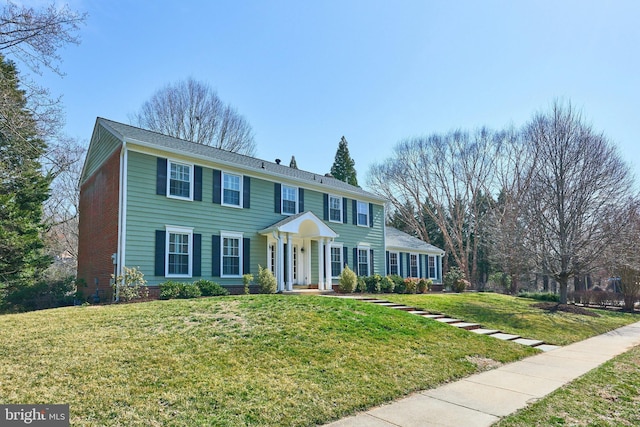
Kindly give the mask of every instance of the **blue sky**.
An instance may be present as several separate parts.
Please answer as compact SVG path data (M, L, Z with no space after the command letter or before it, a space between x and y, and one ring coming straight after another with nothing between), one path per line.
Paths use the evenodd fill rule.
M619 148L638 176L640 149L640 1L331 1L112 1L72 0L72 8L90 13L79 46L69 46L62 51L64 79L47 73L37 81L63 97L67 115L66 133L88 143L97 116L128 123L130 115L161 86L190 77L210 83L222 100L233 105L253 126L259 157L269 160L280 158L287 163L295 154L299 168L323 174L330 169L341 136L345 136L362 185L369 166L390 156L392 148L400 139L460 128L521 126L537 111L548 109L554 99L571 100L598 131L603 131Z

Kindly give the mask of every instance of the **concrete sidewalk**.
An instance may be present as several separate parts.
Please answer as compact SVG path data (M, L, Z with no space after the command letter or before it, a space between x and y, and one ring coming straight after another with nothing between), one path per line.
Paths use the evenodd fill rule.
M640 321L610 332L491 370L433 389L417 392L409 397L327 425L333 427L359 426L366 427L452 426L479 427L487 426L541 398L616 356L640 344Z

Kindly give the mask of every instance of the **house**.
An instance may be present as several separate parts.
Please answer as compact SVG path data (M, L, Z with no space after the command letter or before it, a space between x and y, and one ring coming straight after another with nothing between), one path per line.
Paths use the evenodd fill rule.
M346 264L359 275L386 274L388 270L441 278L441 251L396 230L390 233L392 247L385 244L385 199L331 177L288 167L283 165L171 137L98 117L95 125L80 181L78 279L86 284L85 294L98 294L103 300L110 298L112 276L125 266L141 269L152 291L157 292L157 285L169 280L186 281L205 279L216 281L233 292L241 292L243 274L258 272L258 265L269 269L276 275L278 291L291 290L294 285L316 285L321 289L331 289Z

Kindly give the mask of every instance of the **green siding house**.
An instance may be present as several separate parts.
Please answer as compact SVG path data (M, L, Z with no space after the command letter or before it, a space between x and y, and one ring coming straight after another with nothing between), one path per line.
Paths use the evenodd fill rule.
M215 281L235 292L242 290L242 274L257 273L259 265L270 269L276 277L279 291L291 290L294 285L316 286L320 289L331 289L346 264L359 275L387 274L393 254L420 253L419 260L424 266L415 271L410 265L406 272L440 277L441 269L430 270L429 264L434 262L440 267L442 251L431 247L432 262L418 241L406 241L390 253L385 246L385 200L376 195L328 176L295 169L279 164L171 137L98 117L95 125L80 182L80 210L78 276L86 285L85 292L108 300L111 292L111 274L120 272L124 266L140 268L152 290L157 293L157 285L168 280L190 281L202 278Z

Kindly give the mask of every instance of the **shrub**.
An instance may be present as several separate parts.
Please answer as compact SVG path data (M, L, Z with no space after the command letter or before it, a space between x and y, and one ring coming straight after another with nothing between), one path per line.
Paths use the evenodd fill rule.
M186 283L180 283L178 298L187 299L200 297L202 294L201 289L194 283L190 284Z
M393 281L394 285L393 293L394 292L400 294L401 294L405 293L406 289L406 285L404 280L405 279L398 275L390 275L389 278Z
M378 274L374 274L374 275L364 278L364 281L366 285L366 291L372 293L381 293L382 291L381 285L382 279L382 277Z
M469 282L464 278L464 273L457 267L453 267L443 276L443 281L446 288L454 292L462 292L469 286Z
M388 276L385 277L380 281L381 292L386 293L393 293L395 286L395 284L393 280Z
M345 266L342 272L339 277L339 288L340 292L345 293L353 293L356 287L358 280L356 274L347 266Z
M417 287L419 279L415 278L405 278L404 282L405 286L405 293L410 294L415 294L417 291Z
M521 292L517 297L534 299L536 300L550 302L559 302L559 295L553 293L547 292Z
M494 289L498 289L503 292L507 293L511 292L511 288L512 282L511 276L503 272L495 272L489 276L489 282Z
M144 278L144 274L135 267L131 268L124 266L123 269L123 273L115 278L112 274L112 279L115 279L113 286L116 301L125 301L125 302L148 297L148 289Z
M7 293L3 301L0 295L0 302L4 305L3 310L12 311L25 311L59 307L64 306L73 305L74 298L77 294L75 278L71 276L63 279L44 281L31 285L20 287Z
M205 280L199 280L195 282L194 281L193 285L199 288L202 296L222 296L229 295L229 291L216 282Z
M420 293L424 293L431 290L433 282L431 279L426 279L422 278L418 281L417 288L417 292Z
M276 293L277 289L277 284L276 279L271 271L267 268L262 268L259 264L258 268L259 268L257 279L258 288L260 293L265 294L269 294Z
M159 285L160 294L159 299L170 299L177 298L180 293L181 283L176 282L172 281L167 281Z
M359 293L363 293L367 292L367 286L365 280L365 278L360 276L357 276L357 281L356 285L355 292Z
M244 274L243 276L244 294L246 295L250 294L250 285L254 278L253 274Z

